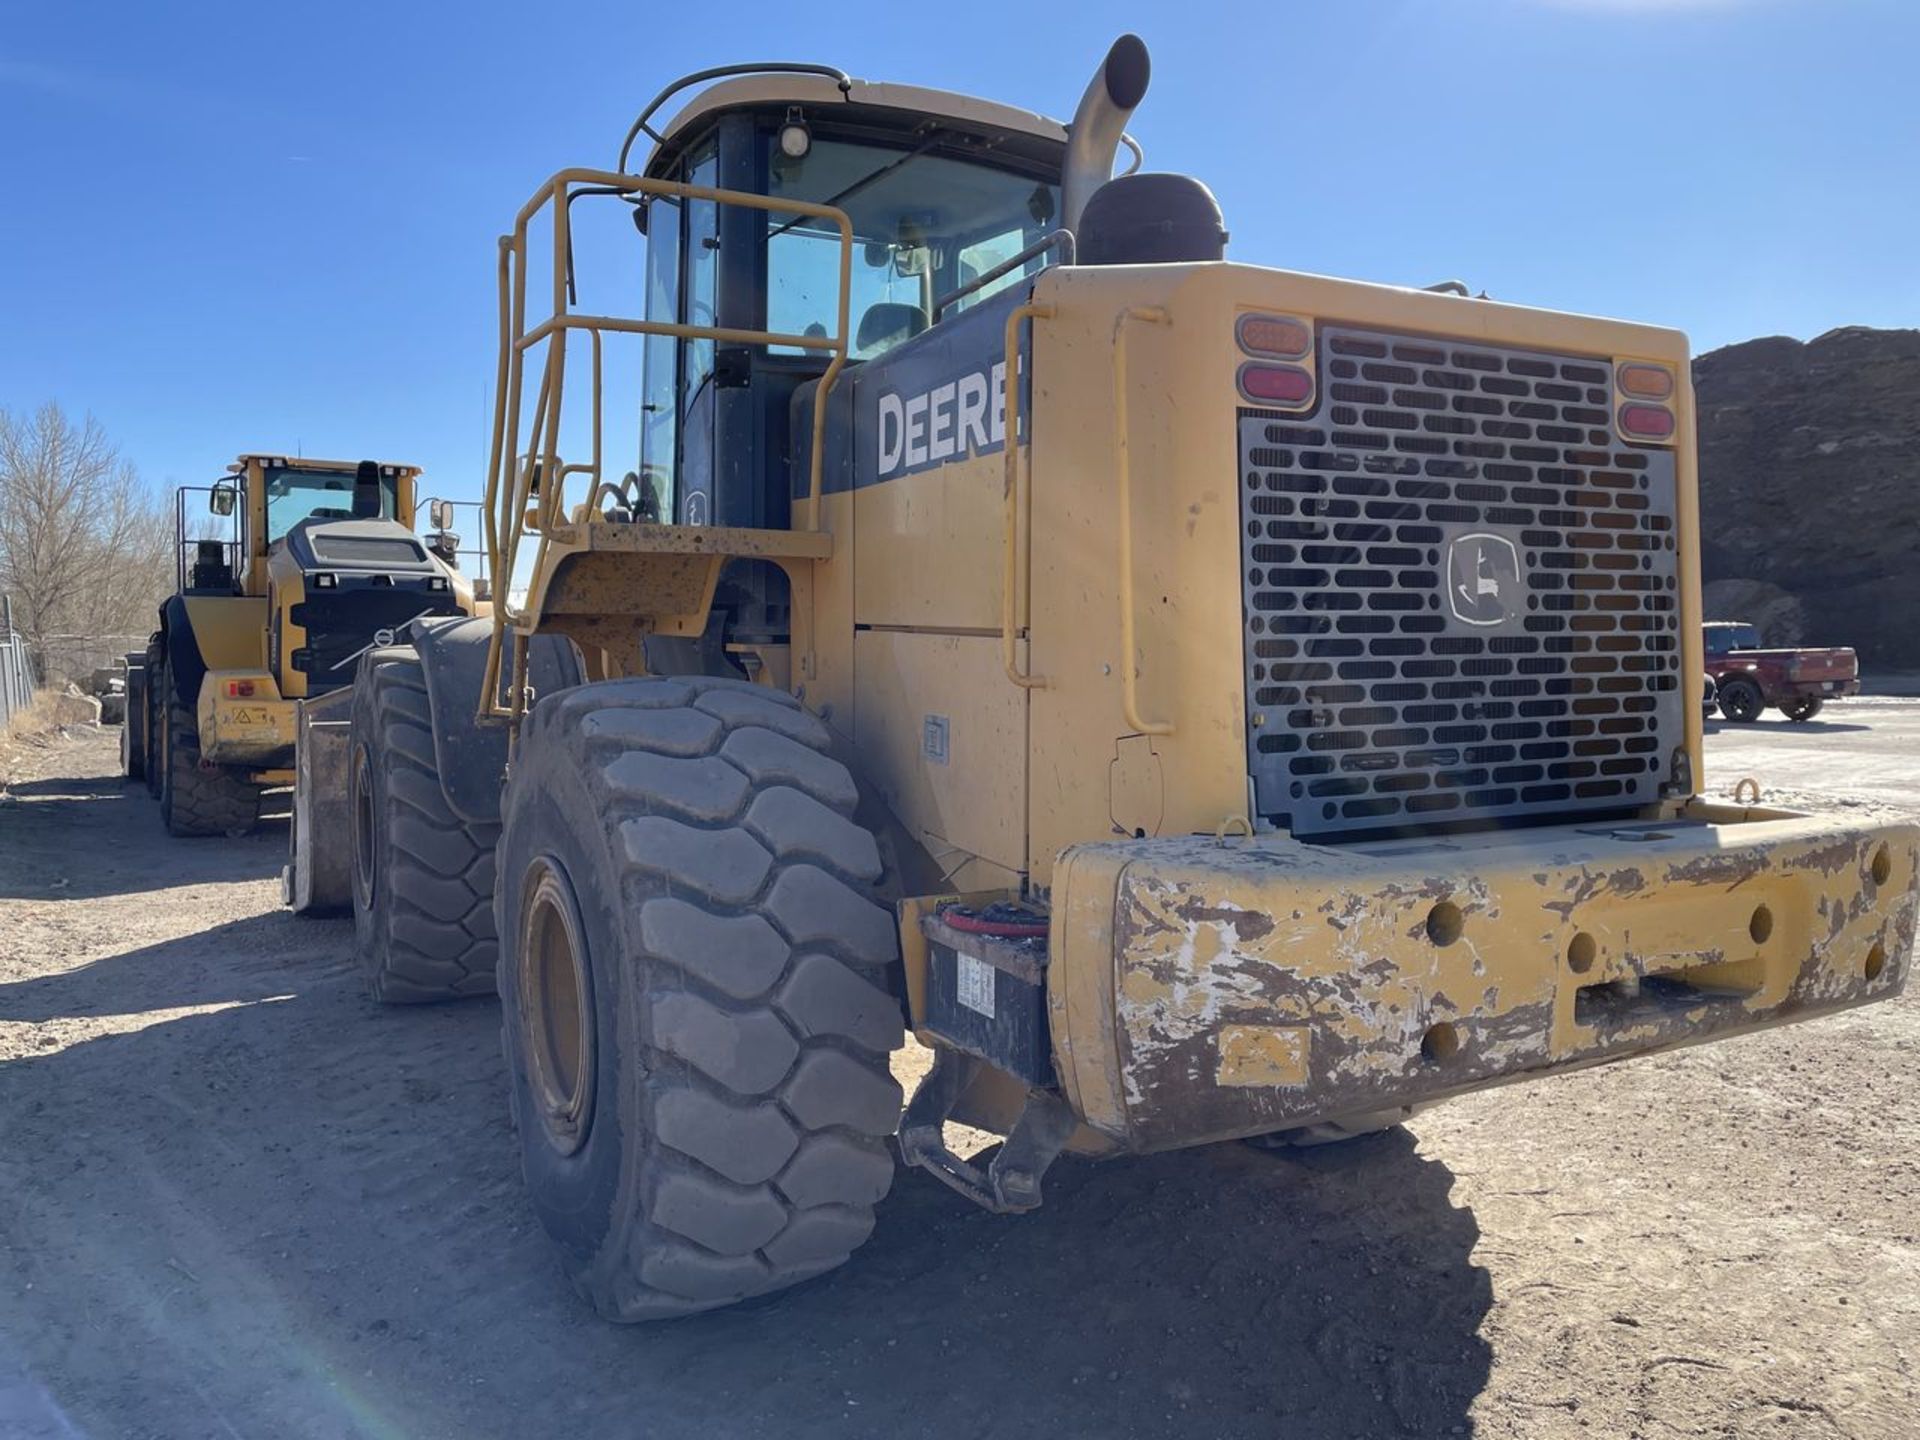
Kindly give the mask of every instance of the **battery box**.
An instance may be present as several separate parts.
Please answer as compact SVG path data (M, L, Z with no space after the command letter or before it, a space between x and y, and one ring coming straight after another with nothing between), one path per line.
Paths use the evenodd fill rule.
M1038 1088L1054 1085L1045 991L1047 942L1043 935L1015 940L956 929L936 913L922 918L922 929L928 943L925 1027L958 1050L978 1057Z

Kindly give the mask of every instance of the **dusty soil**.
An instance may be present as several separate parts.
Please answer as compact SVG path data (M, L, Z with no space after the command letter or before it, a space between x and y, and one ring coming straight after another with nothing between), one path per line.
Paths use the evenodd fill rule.
M276 909L281 832L238 841L167 841L144 793L117 780L111 729L29 750L0 805L0 1435L122 1437L1080 1436L1911 1437L1920 1411L1920 1130L1912 1095L1920 1038L1920 996L1767 1035L1452 1103L1398 1132L1290 1160L1234 1145L1140 1161L1057 1167L1038 1215L995 1219L917 1174L899 1179L871 1245L838 1274L772 1301L671 1326L623 1329L597 1322L561 1279L519 1191L492 1002L392 1012L362 999L345 922L302 922ZM1708 754L1716 787L1747 773L1780 790L1920 799L1920 705L1870 701L1835 707L1816 729L1717 727Z

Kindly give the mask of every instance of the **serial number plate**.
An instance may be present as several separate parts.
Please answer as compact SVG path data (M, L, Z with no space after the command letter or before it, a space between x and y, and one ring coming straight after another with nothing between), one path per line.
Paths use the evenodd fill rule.
M971 956L957 954L957 998L960 1005L990 1019L995 1016L994 976L995 972L992 966Z

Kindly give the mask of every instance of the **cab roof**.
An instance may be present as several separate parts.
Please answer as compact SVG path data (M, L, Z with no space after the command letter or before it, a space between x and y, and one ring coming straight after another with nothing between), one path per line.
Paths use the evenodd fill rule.
M227 469L235 473L244 470L250 461L258 461L267 465L319 470L336 470L353 473L361 462L357 460L341 460L321 459L292 455L281 451L263 452L243 452ZM421 467L397 462L374 461L382 470L417 476L423 473Z
M887 110L938 119L982 133L1006 132L1065 146L1067 135L1064 122L1002 103L958 93L884 82L851 80L845 90L831 77L804 74L772 73L723 80L699 92L673 116L661 132L664 152L674 150L700 122L723 111L745 108L802 105L823 113L838 107Z

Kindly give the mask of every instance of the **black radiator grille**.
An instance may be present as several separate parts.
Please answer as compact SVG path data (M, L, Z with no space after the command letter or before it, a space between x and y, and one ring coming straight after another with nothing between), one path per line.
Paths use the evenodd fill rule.
M340 581L339 588L310 591L304 601L289 608L288 619L305 630L305 644L289 658L291 667L307 674L309 695L318 695L353 682L359 655L377 644L393 643L379 638L387 632L401 632L415 618L459 614L455 597L449 592L429 591L426 580L406 581L399 585L375 585L358 578Z
M1674 453L1624 445L1614 436L1611 366L1601 361L1323 326L1319 343L1320 404L1307 418L1244 408L1239 413L1250 769L1262 818L1308 837L1455 822L1631 808L1658 799L1684 735L1679 655Z

